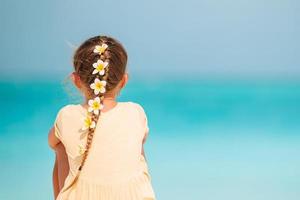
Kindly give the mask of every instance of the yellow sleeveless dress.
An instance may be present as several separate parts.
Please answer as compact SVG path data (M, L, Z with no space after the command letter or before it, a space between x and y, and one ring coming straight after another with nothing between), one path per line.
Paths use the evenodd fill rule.
M61 108L58 113L54 124L56 137L58 137L64 145L67 153L70 170L63 187L56 200L154 200L156 199L151 182L151 178L145 158L141 153L142 145L142 140L149 130L147 123L147 118L143 109L139 104L132 102L118 102L115 107L105 112L102 112L96 127L94 136L87 159L77 181L72 187L65 191L64 190L72 181L76 176L82 157L80 150L80 146L85 147L87 135L86 132L82 131L83 119L87 111L79 104L73 104L67 105Z

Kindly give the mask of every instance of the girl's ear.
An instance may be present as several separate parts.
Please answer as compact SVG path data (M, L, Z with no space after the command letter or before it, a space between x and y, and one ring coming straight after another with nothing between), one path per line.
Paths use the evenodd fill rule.
M79 89L81 89L81 83L79 75L75 72L74 71L71 75L71 78L75 86Z
M128 73L125 73L123 76L121 83L120 88L124 88L126 84L128 81Z

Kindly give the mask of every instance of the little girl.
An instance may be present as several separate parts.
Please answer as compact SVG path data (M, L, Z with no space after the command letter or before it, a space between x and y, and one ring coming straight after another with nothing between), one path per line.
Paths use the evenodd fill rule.
M148 134L149 130L147 123L147 118L143 109L139 104L132 102L116 102L116 98L120 91L126 84L128 77L126 72L127 54L123 46L113 38L105 36L98 36L86 40L76 51L74 57L74 71L72 74L72 79L77 88L82 92L85 97L85 102L82 104L72 104L62 107L57 114L54 126L49 133L49 144L54 150L58 145L63 144L66 153L69 166L69 172L59 193L56 200L156 200L155 196L151 183L151 177L149 173L147 163L144 154L143 145Z

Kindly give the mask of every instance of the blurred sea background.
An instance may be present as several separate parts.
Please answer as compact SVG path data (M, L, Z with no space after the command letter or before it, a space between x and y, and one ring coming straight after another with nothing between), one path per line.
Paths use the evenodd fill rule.
M48 132L54 121L57 111L63 106L70 103L79 103L81 98L68 79L68 75L72 70L72 55L75 48L84 40L94 35L105 34L115 37L123 43L129 54L128 70L130 77L128 84L119 97L119 101L132 101L140 103L146 111L150 130L145 149L153 186L158 200L220 200L296 200L300 199L300 57L299 2L294 0L239 1L235 0L221 1L214 0L160 1L143 2L135 0L127 1L98 1L94 0L80 1L27 1L5 0L0 2L1 27L0 48L0 110L1 114L0 127L0 160L1 166L0 199L11 200L24 199L28 200L53 199L52 184L52 172L54 161L54 154L48 146L47 139Z

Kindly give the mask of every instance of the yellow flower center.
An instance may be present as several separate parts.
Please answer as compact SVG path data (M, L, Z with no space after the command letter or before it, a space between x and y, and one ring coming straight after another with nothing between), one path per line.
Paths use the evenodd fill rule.
M85 148L81 146L79 146L79 153L82 154L85 152Z
M105 48L101 46L99 47L97 47L97 49L101 55L105 50Z
M96 66L98 67L96 68L99 72L100 71L104 69L104 65L102 63Z
M85 119L85 123L86 127L89 127L92 123L92 121L90 117L88 117Z
M95 85L95 88L99 90L103 87L102 83L101 82L97 82Z
M92 105L92 106L94 110L98 110L100 108L100 104L96 101L94 101Z

